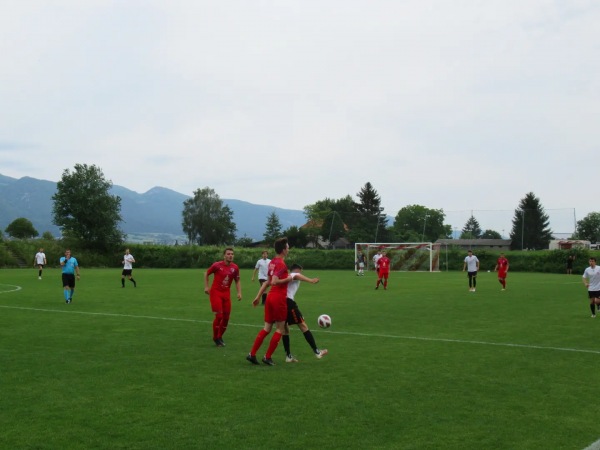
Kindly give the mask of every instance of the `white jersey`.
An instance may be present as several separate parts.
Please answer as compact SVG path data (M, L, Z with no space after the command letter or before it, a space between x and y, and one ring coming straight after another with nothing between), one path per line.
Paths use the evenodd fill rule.
M45 253L41 252L37 252L35 256L35 260L37 265L41 265L45 264L46 258L46 257Z
M383 256L382 255L378 253L374 255L373 258L374 267L378 269L379 267L378 263L379 259Z
M133 255L129 254L125 254L123 258L124 262L124 267L122 267L126 270L132 270L133 266L132 267L133 262L135 262Z
M268 267L271 260L267 258L268 259L262 259L262 258L258 260L256 264L255 269L258 269L258 279L261 280L267 280L268 278Z
M589 281L588 291L600 291L600 266L593 267L595 268L590 267L586 268L583 275L583 279L588 279Z
M300 286L301 281L293 279L293 280L288 283L287 290L287 298L294 300L294 298ZM293 276L293 272L291 275Z
M466 263L468 272L476 272L478 269L478 262L479 262L478 258L474 255L470 256L466 256L464 262Z

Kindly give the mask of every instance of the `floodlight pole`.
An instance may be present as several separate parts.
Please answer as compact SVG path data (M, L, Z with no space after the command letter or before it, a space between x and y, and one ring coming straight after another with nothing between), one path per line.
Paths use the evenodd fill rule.
M521 210L522 214L522 227L521 246L521 250L524 250L524 232L525 218L524 220L525 214L525 209L523 209Z
M425 213L424 220L424 224L423 228L422 239L421 241L424 242L424 237L426 225L427 219L429 216L426 214Z

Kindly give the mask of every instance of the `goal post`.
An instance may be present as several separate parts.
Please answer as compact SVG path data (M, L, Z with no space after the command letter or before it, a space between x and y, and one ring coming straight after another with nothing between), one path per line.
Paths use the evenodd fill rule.
M409 243L355 243L355 262L360 251L365 255L365 269L370 270L374 270L373 256L379 251L386 251L387 255L391 262L391 271L408 271L439 272L441 244L428 242L413 242Z

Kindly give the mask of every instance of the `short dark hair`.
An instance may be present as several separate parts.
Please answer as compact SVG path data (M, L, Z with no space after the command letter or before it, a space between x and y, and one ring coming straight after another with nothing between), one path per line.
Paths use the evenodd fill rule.
M596 258L594 257L590 257L589 260L592 261L592 259L595 263L596 262Z
M224 254L228 251L230 251L234 252L234 249L232 247L229 247L225 248L225 249L223 253Z
M291 271L296 270L301 270L304 268L299 264L296 263L292 264L292 265L290 269Z
M286 236L281 238L277 239L274 244L274 248L276 253L279 254L283 252L288 244L288 240Z

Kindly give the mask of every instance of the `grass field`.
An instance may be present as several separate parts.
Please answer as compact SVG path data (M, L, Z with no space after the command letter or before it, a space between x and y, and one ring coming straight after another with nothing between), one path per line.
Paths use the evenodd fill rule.
M584 449L598 440L600 349L600 316L592 320L580 276L510 273L506 292L501 292L494 273L480 273L476 293L468 292L465 273L392 273L388 291L374 290L375 276L356 277L352 271L304 272L322 279L318 285L303 284L296 298L320 346L329 349L329 355L318 361L297 329L291 333L292 349L301 362L285 364L282 344L274 356L277 366L252 366L244 359L262 323L262 308L249 305L259 285L250 281L252 271L242 271L243 302L235 302L225 348L215 348L211 338L212 317L199 270L134 270L139 287L120 288L120 270L84 269L72 305L64 304L59 269L46 269L40 282L35 269L0 270L0 448L13 449L235 449L287 448L297 449ZM323 312L332 316L334 326L327 330L318 329L315 318Z

